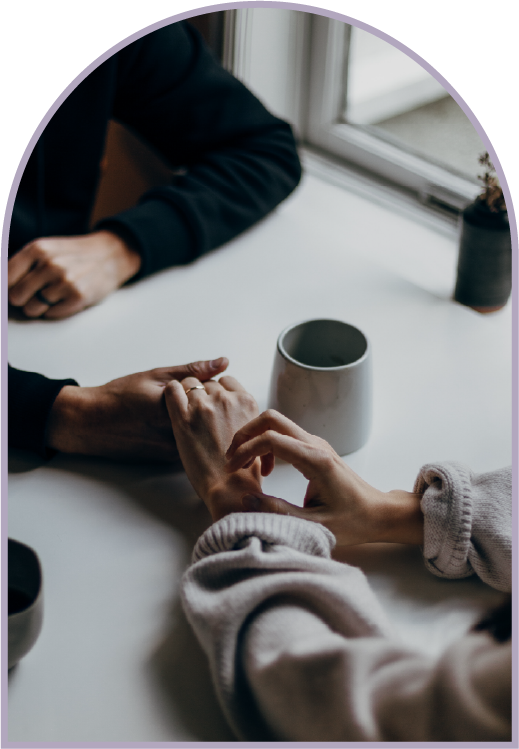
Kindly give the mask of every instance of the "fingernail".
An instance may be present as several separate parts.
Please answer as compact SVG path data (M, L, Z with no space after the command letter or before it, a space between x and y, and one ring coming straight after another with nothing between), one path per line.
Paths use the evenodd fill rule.
M220 358L213 360L212 359L209 363L210 368L215 370L220 368L221 365L224 357L220 357Z
M255 511L259 510L261 506L261 501L259 497L252 495L245 495L242 499L242 505L246 510Z

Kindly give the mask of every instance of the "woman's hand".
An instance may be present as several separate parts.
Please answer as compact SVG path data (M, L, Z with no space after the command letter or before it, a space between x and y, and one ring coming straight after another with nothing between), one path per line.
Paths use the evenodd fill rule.
M260 456L262 476L266 476L272 471L276 456L290 463L306 477L309 482L302 509L283 500L257 493L243 498L243 508L247 511L263 511L291 515L321 523L334 533L338 545L352 545L370 542L423 543L423 517L420 507L421 496L398 490L385 493L372 487L351 470L327 442L320 438L309 434L285 417L270 409L237 431L227 454L226 472L234 476Z
M236 431L258 414L258 407L253 397L232 377L224 376L217 382L211 380L203 384L196 377L188 377L181 382L171 381L166 388L165 398L179 454L186 472L196 492L207 506L214 521L229 513L243 511L242 500L244 495L261 492L260 463L252 457L246 469L231 475L225 469L225 454Z

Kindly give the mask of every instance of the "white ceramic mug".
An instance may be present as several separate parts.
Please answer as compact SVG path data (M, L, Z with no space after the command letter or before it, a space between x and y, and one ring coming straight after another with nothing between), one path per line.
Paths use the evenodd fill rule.
M308 432L323 438L341 455L346 455L362 447L368 439L371 426L372 398L371 351L367 338L359 329L342 321L326 319L314 319L290 326L281 333L278 339L270 390L269 407L281 412Z
M42 575L40 561L35 551L30 547L12 539L8 539L8 669L12 668L22 658L28 653L35 643L41 631L43 615Z

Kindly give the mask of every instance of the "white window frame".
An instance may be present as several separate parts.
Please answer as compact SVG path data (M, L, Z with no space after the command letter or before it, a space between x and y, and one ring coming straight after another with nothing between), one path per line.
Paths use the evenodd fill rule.
M447 206L460 210L475 198L481 189L476 183L402 149L390 141L376 136L372 128L347 124L342 121L345 103L349 25L330 18L292 10L247 8L234 11L226 43L228 67L276 113L292 122L302 143L339 159L374 176L378 180L414 193L422 203ZM283 14L274 39L268 32L267 13Z

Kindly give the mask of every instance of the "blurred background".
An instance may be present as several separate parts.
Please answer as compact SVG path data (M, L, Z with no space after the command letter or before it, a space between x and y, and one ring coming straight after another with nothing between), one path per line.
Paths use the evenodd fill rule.
M475 129L459 105L428 71L400 50L375 35L356 27L316 15L283 9L244 8L194 16L189 21L198 29L217 58L252 90L275 113L291 122L298 136L304 154L316 155L348 169L350 177L369 180L405 194L438 210L455 215L478 194L479 155L486 150ZM92 218L92 225L102 217L129 207L149 187L167 182L171 169L120 124L112 122L107 141L104 172Z

